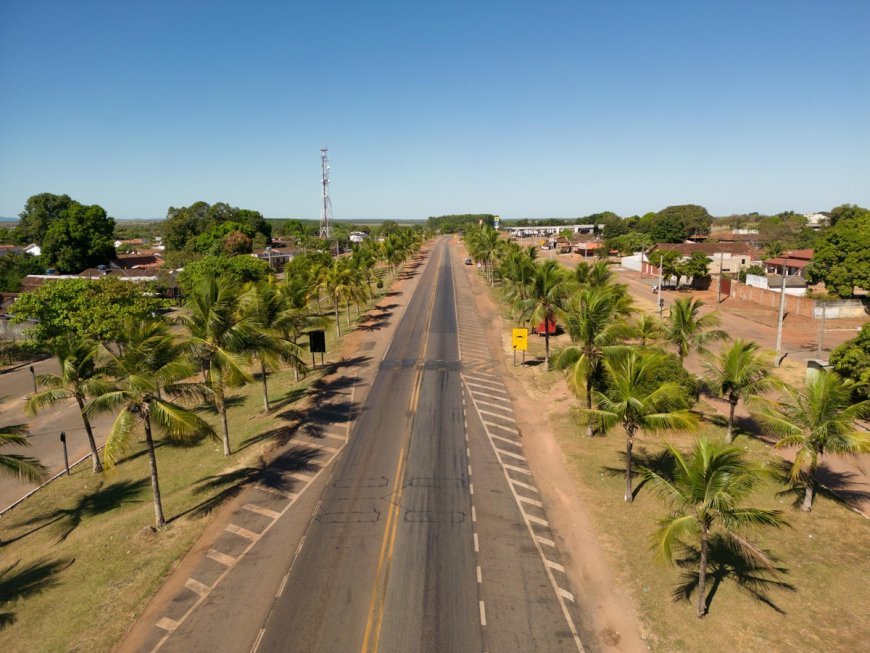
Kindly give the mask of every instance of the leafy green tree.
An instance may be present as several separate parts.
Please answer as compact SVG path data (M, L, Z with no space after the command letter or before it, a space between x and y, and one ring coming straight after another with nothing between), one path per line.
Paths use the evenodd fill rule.
M62 273L77 273L87 268L106 263L115 255L113 234L115 225L114 219L108 216L103 208L97 205L85 206L74 203L50 224L42 243L42 256L46 265L55 268Z
M745 556L759 560L771 571L775 568L774 561L761 549L749 541L741 531L753 526L779 526L785 524L777 511L742 506L765 473L761 468L754 467L745 457L742 449L701 438L695 444L690 455L686 456L669 444L667 450L671 465L671 472L659 473L648 469L643 472L650 489L671 506L672 512L662 520L654 536L654 546L662 559L673 563L677 548L688 548L687 540L698 541L700 550L697 572L697 593L696 614L701 619L706 613L706 583L709 561L708 555L711 541L716 535Z
M843 379L852 381L854 385L853 398L858 400L870 398L870 323L865 323L856 337L841 344L832 351L830 357L830 362L835 372Z
M22 278L32 274L42 274L45 268L41 256L33 256L23 253L13 253L0 257L0 292L11 292L16 293L20 291Z
M205 244L198 241L201 235L210 233L212 229L230 221L237 225L229 230L241 231L252 238L257 234L261 234L270 242L272 227L259 212L233 207L225 203L219 202L213 205L200 201L188 207L170 207L163 225L163 240L168 252L178 252L182 251L193 252L202 251L199 247L204 244L210 246L214 239L207 236ZM220 234L221 239L230 232Z
M15 229L16 238L21 244L33 243L42 244L51 224L60 218L69 208L77 203L67 195L57 195L49 193L41 193L28 198L23 211L19 215L19 222Z
M99 366L99 347L96 342L79 337L72 333L68 333L52 341L51 349L59 364L60 374L42 374L37 377L37 384L45 389L30 396L25 405L25 411L29 414L36 414L40 408L54 405L72 398L76 400L83 423L91 452L93 473L98 473L104 471L90 421L86 413L86 402L89 398L101 395L109 390L109 384L100 378L102 371Z
M837 220L835 224L827 229L818 237L811 264L807 268L807 278L812 283L824 282L826 290L831 294L841 297L849 297L853 295L855 287L870 291L870 210L854 208L848 215Z
M256 283L268 277L272 273L267 262L252 256L225 256L209 255L185 265L184 269L178 274L178 282L180 287L185 295L195 291L197 287L201 286L205 279L219 277L236 286L240 287L247 283Z
M251 316L241 314L237 311L240 289L229 279L218 277L206 277L186 298L185 311L178 319L188 332L185 341L186 348L200 363L205 385L209 389L222 425L223 454L229 455L231 450L226 400L226 389L248 383L253 379L244 368L244 357L259 350L265 343L263 335L258 332Z
M663 364L665 356L663 352L651 351L642 354L634 349L627 352L619 351L605 358L603 365L608 381L608 389L606 393L594 391L594 402L597 408L581 410L582 416L606 432L618 425L622 427L626 435L625 502L633 502L632 481L632 451L635 437L638 431L653 432L691 430L697 427L697 416L688 410L688 400L685 390L677 383L672 381L656 384L651 383L651 378Z
M21 481L37 483L43 480L47 475L47 471L37 459L18 454L0 453L0 476L6 476L16 478ZM28 446L28 432L25 425L10 425L0 427L0 446L5 447L10 445L21 446Z
M227 221L213 225L208 231L201 234L188 244L193 251L204 254L219 255L223 254L250 253L252 240L256 232L252 227L232 221ZM227 239L233 237L237 238L244 235L247 251L243 248L239 251L227 251Z
M663 283L669 282L671 278L676 278L679 282L680 268L680 256L678 252L674 250L664 250L656 249L648 254L647 259L654 266L662 268L662 277Z
M32 292L19 295L11 309L14 323L30 322L26 332L40 344L45 344L69 332L78 338L88 338L102 342L121 342L124 338L125 320L129 317L142 317L152 314L165 306L167 301L145 294L148 288L110 276L97 279L61 279L47 282Z
M817 372L808 380L803 390L786 386L787 398L780 403L770 402L753 413L767 433L779 437L775 448L796 448L795 456L790 473L791 483L804 485L804 499L800 509L806 512L811 511L816 487L818 483L816 475L818 467L826 453L853 455L870 452L870 435L858 430L858 422L870 416L870 399L853 404L851 398L853 383L843 380L835 373L822 370Z
M488 225L481 229L476 229L469 232L466 238L466 243L470 253L476 259L484 263L484 269L492 285L494 282L493 267L501 246L501 241L496 230Z
M688 260L682 261L677 265L678 282L679 284L679 277L683 276L694 280L709 276L709 267L710 261L707 256L699 252L694 252Z
M719 354L703 362L706 372L706 384L717 394L724 397L729 402L729 413L726 441L729 445L733 440L733 427L736 408L741 398L748 399L768 392L779 386L772 372L774 366L771 355L760 352L756 343L738 339L722 349Z
M522 315L530 325L544 324L545 348L545 354L547 370L551 370L549 324L564 317L573 286L569 273L554 260L549 259L541 262L535 263L534 272L530 280L526 294L527 298L521 302Z
M727 339L727 333L716 328L720 322L717 312L713 312L703 316L700 315L700 308L705 305L703 301L695 298L679 298L671 305L669 315L665 322L666 340L675 347L680 360L684 361L686 357L693 349L702 354L707 352L706 345L712 342Z
M127 339L121 355L110 354L108 368L115 379L115 387L94 398L87 407L88 414L116 411L117 415L107 437L104 458L107 467L112 468L129 448L140 426L144 434L149 463L156 527L160 528L165 525L154 442L155 431L170 441L183 444L195 443L205 437L216 437L213 428L194 412L185 407L182 403L205 398L209 394L204 384L186 381L194 372L182 348L171 335L165 322L147 319L127 321Z

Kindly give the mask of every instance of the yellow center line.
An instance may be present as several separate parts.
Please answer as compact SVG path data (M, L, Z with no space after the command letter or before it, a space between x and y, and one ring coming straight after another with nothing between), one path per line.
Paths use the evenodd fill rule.
M383 610L391 561L395 545L407 459L406 452L410 446L410 436L419 400L423 374L423 370L419 369L411 395L409 410L411 418L411 426L408 430L406 440L401 450L396 470L394 489L394 498L389 510L373 586L372 593L361 653L377 653L384 610ZM428 311L427 325L425 331L427 335L424 346L423 359L427 357L429 340L428 335L434 310L434 304L439 278L436 271L436 280Z

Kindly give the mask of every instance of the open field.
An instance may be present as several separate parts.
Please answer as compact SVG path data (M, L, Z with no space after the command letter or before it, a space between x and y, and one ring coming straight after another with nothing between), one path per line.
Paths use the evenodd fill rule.
M656 559L650 547L650 535L668 511L660 501L641 487L632 505L623 501L624 434L616 428L610 436L587 438L577 419L578 400L571 394L561 373L546 373L543 364L512 369L548 418L549 425L556 436L586 508L592 516L599 539L624 591L637 606L651 651L771 651L820 650L849 652L863 649L870 635L870 618L865 608L870 601L870 560L866 553L870 522L827 495L818 496L813 512L807 515L792 507L794 495L772 478L760 485L751 500L752 506L781 510L790 526L779 529L766 529L753 534L754 541L773 552L788 571L777 579L786 585L762 590L767 602L754 598L727 579L714 589L708 616L701 620L695 618L693 603L671 598L680 576L680 570ZM640 434L634 447L638 458L661 451L666 440L687 451L696 437L724 438L723 418L703 400L695 407L705 416L700 432L663 437ZM762 441L743 435L736 440L754 462L771 467L781 460ZM543 355L543 338L531 338L527 360ZM504 350L509 352L511 317L502 309ZM784 375L797 382L803 371L789 368ZM496 303L502 301L498 287L489 293Z
M110 651L140 614L165 577L209 525L212 511L233 496L233 482L208 482L231 471L238 487L257 479L275 435L293 425L306 405L306 391L322 374L317 371L295 384L292 371L284 370L269 376L272 414L262 414L262 387L258 380L236 392L237 405L230 410L231 438L234 455L223 457L220 442L209 440L189 448L160 444L157 451L163 505L169 524L157 534L152 528L153 512L144 443L137 443L126 460L105 476L94 476L87 464L76 467L70 477L61 477L0 519L0 651ZM326 331L331 360L336 360L339 347L332 324ZM391 285L385 277L385 287L371 303L377 303ZM342 334L345 330L345 312L341 312ZM355 321L356 310L351 308L351 322Z

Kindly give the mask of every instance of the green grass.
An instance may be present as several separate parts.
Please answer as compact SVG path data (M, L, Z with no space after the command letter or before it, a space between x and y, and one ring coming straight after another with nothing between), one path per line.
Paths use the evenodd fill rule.
M105 475L93 476L88 465L76 466L71 476L53 482L0 519L0 648L4 653L54 651L109 651L118 643L171 571L210 523L210 512L200 510L219 494L224 487L204 487L202 481L234 469L257 464L272 442L265 434L289 422L280 415L289 408L303 408L304 391L321 373L311 374L296 385L291 371L285 370L269 375L270 398L278 407L269 415L262 414L262 389L258 380L236 392L241 404L229 410L231 439L234 455L223 457L220 442L211 439L189 448L161 445L156 452L165 515L171 522L159 532L155 532L147 459L142 442L137 444L127 460ZM327 327L329 359L336 360L341 343L336 341L333 325ZM372 304L379 302L391 284L388 277Z

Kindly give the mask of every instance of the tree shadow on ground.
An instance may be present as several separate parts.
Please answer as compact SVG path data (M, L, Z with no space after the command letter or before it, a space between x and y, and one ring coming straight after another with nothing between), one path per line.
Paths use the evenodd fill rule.
M707 581L709 589L705 602L705 610L708 614L719 587L725 582L733 582L737 589L780 614L785 614L784 610L774 603L768 592L772 590L798 591L796 587L780 578L788 572L787 568L779 564L779 559L767 550L758 550L762 555L755 556L735 545L721 534L716 534L709 540ZM683 544L681 549L682 555L675 563L684 570L677 585L672 592L672 597L675 602L683 600L690 601L697 590L699 581L698 570L700 559L700 547ZM762 558L768 558L773 564L767 564Z
M841 471L833 470L824 460L816 469L816 478L818 482L814 492L831 500L852 507L848 504L859 504L870 499L870 493L855 486L864 478L861 473L850 471ZM791 461L782 459L773 463L775 477L786 488L776 494L777 497L792 497L792 508L798 509L803 502L806 488L806 477L802 474L795 482L790 479Z
M283 397L271 402L273 411L276 410L280 410L295 403L309 394L310 390L307 388L291 388Z
M0 631L15 623L16 618L14 612L8 611L8 606L17 601L43 592L59 584L58 574L73 564L74 559L64 560L51 560L41 559L23 566L18 561L0 571Z
M227 410L244 405L248 398L243 395L230 395L225 398L225 405ZM206 413L213 415L219 415L215 404L211 402L207 402L200 405L193 409L195 412Z
M299 481L290 475L294 472L307 471L318 471L317 459L322 455L322 451L300 444L279 455L270 464L261 459L258 465L245 467L228 472L209 476L199 480L193 494L201 494L217 491L214 495L172 518L170 523L186 515L201 516L208 514L242 492L245 488L256 485L282 493L290 493Z
M140 501L136 498L149 484L149 479L142 479L134 481L120 481L104 486L102 480L96 490L78 498L70 508L58 508L48 513L23 522L19 526L37 526L29 531L13 539L0 544L0 547L24 538L48 526L55 525L59 531L58 542L66 540L85 518L92 517L108 512L124 504Z
M675 471L675 462L667 449L651 452L644 447L635 445L632 457L632 479L638 478L647 470L667 478ZM622 467L613 467L605 466L600 469L601 473L610 477L625 478L625 467L626 455L625 451L618 451L617 455L622 462ZM645 478L632 487L632 497L636 498L646 483Z

